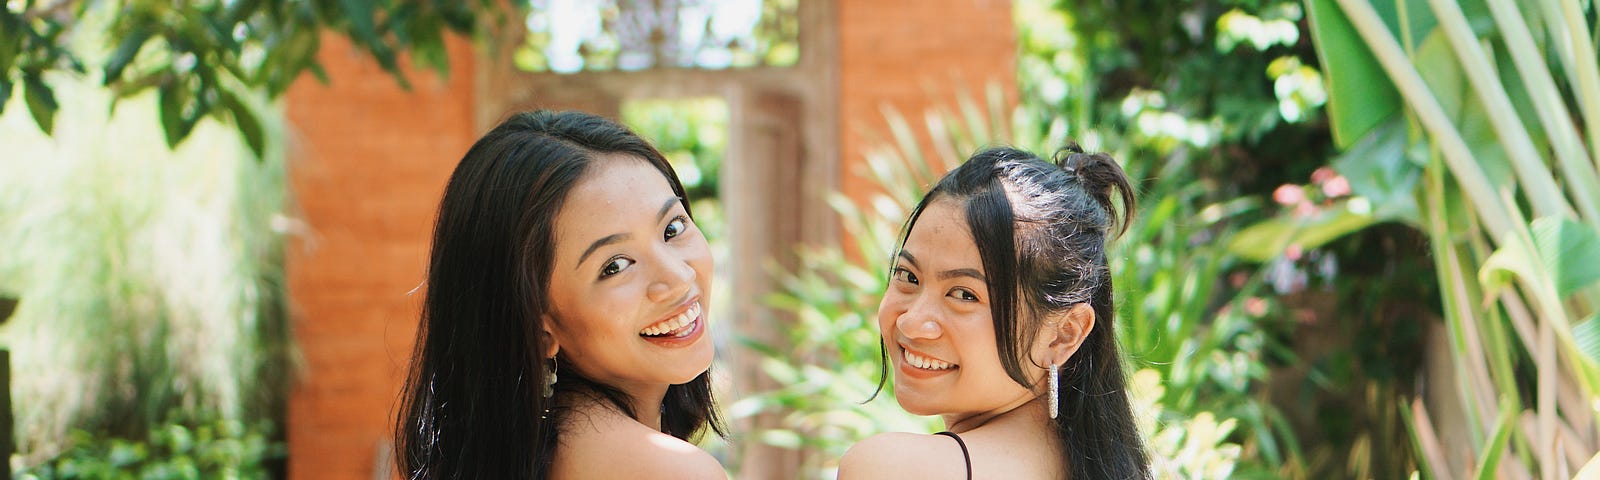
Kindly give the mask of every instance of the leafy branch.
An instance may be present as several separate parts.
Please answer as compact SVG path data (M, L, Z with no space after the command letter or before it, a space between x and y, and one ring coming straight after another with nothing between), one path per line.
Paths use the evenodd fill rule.
M415 62L447 76L449 65L444 40L447 33L470 35L481 31L480 18L496 17L505 11L491 0L464 2L441 0L209 0L162 2L127 0L104 2L64 0L41 4L32 0L0 7L0 52L0 113L15 87L20 84L27 108L41 130L51 134L58 105L50 77L57 75L98 75L102 84L116 93L113 101L155 90L159 96L159 119L169 148L182 143L203 118L232 122L259 158L265 148L261 117L240 98L258 93L275 99L306 71L325 83L330 81L316 57L324 30L343 36L371 57L405 89L410 86L398 59L407 52ZM74 36L95 33L73 30L80 19L96 9L110 9L113 19L102 44L82 47L92 53L80 52L69 46Z

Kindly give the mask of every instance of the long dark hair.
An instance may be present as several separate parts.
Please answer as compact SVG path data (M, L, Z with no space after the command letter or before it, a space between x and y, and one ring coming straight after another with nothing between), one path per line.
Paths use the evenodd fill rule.
M690 206L680 181L662 154L628 129L604 118L577 112L537 111L513 115L476 142L462 159L449 180L439 206L417 339L395 424L395 450L399 469L408 479L545 479L557 444L557 426L567 412L542 394L548 372L543 354L549 349L540 318L549 310L548 290L553 262L555 217L567 196L600 154L620 153L644 159L662 173L687 212ZM687 384L669 386L662 407L661 423L664 433L691 440L708 427L722 435L706 371ZM555 395L596 395L636 419L626 394L567 369L560 371Z
M945 175L912 211L899 240L901 248L923 209L941 196L961 202L986 275L999 357L1008 375L1022 386L1032 386L1020 364L1046 317L1065 312L1078 303L1088 302L1096 314L1096 324L1076 353L1061 366L1060 409L1054 424L1071 479L1149 478L1148 459L1131 413L1121 359L1114 333L1113 288L1105 250L1107 240L1123 233L1136 209L1131 187L1121 167L1106 154L1087 154L1074 143L1056 153L1054 165L1027 151L1010 148L992 148L975 153L967 162ZM1112 194L1120 198L1120 220Z

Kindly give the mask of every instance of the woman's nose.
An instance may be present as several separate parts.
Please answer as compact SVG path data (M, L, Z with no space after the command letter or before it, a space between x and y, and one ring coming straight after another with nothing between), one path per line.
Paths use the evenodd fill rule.
M899 315L896 320L896 326L904 336L915 339L934 339L942 336L942 328L938 321L938 316L933 307L928 302L919 298L912 301L907 310Z
M683 299L694 283L697 274L687 260L670 251L666 251L659 255L657 274L648 289L648 298L653 302L665 302Z

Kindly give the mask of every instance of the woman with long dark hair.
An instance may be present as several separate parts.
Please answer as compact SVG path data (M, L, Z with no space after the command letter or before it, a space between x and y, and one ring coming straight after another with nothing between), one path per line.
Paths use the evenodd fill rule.
M986 149L943 177L914 209L903 231L890 282L878 314L887 369L893 367L895 399L911 414L942 416L948 431L933 435L891 433L876 435L854 446L841 461L839 479L914 478L918 479L1005 478L1129 479L1150 477L1147 457L1132 417L1114 331L1112 284L1105 252L1106 241L1122 232L1135 209L1129 181L1114 160L1103 154L1086 154L1072 144L1049 163L1028 152L1010 148Z
M640 137L614 122L584 113L539 111L514 115L478 140L461 160L445 188L436 223L417 340L396 423L396 455L401 472L408 479L726 478L716 459L688 443L709 428L722 435L707 378L714 348L705 328L713 264L706 241L692 220L682 184L662 154Z

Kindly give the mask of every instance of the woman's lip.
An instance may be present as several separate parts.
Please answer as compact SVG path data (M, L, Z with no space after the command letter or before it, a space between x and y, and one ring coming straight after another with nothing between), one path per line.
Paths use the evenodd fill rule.
M696 295L690 298L668 313L642 328L641 331L651 327L671 320L681 314L687 311L695 305L700 302L700 296ZM704 307L702 305L700 317L704 317Z
M704 335L705 325L704 319L705 315L703 308L701 314L691 320L690 326L690 330L686 335L679 337L640 337L645 340L656 345L669 348L679 348L694 344Z
M914 367L907 362L904 357L905 352L909 351L913 353L926 358L935 359L935 357L913 350L907 348L902 344L897 344L901 349L901 354L894 359L899 373L905 376L918 379L927 379L951 373L959 370L959 365L943 370L931 370Z
M955 365L955 362L951 362L927 353L906 347L904 343L897 342L897 345L901 348L903 352L909 352L925 358Z

